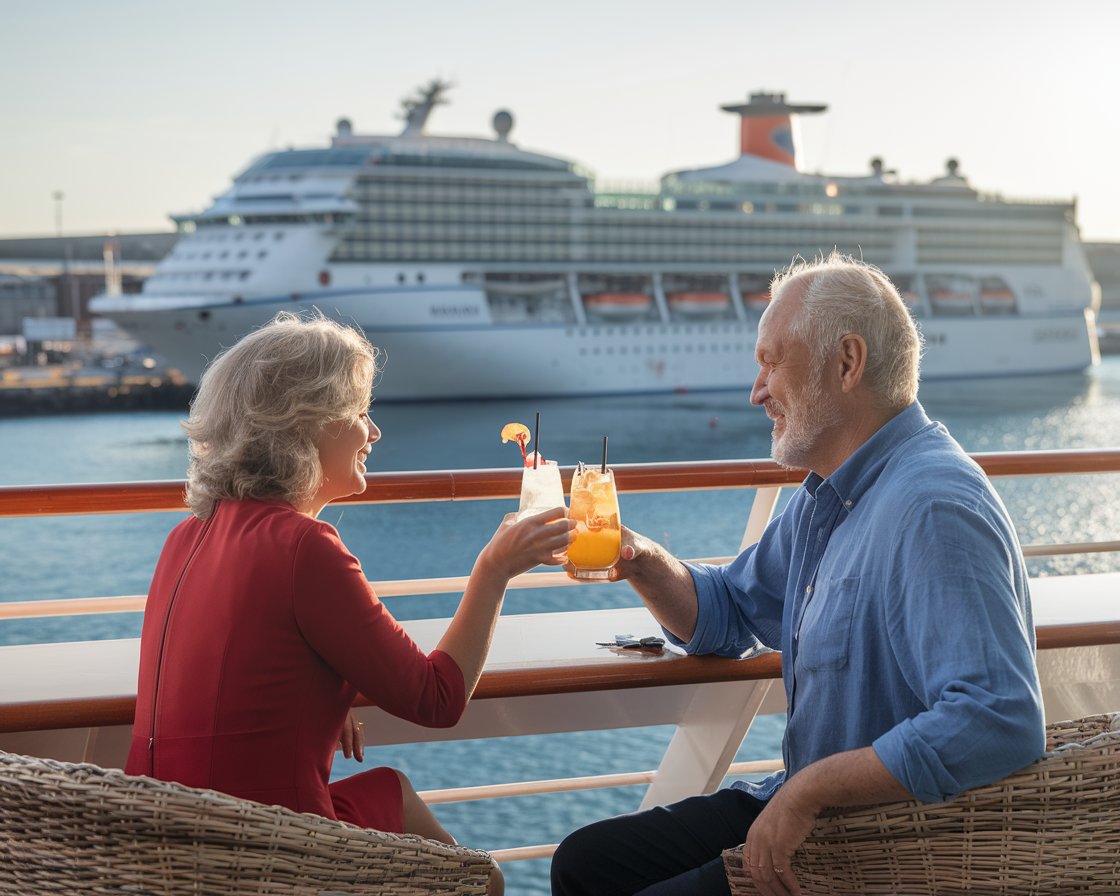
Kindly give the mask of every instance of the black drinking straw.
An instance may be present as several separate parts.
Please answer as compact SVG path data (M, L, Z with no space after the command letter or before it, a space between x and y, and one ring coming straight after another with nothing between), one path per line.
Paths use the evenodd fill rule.
M536 412L536 416L534 438L534 443L535 447L534 452L534 459L533 468L538 469L538 458L540 457L539 444L539 434L540 412Z
M603 441L603 446L602 461L601 472L605 475L607 467L607 451L608 437L604 434Z

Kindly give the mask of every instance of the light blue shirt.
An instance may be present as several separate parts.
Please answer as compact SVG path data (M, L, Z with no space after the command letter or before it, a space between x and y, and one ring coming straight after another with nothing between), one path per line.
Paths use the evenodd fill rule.
M1007 775L1038 758L1046 748L1027 575L1014 528L985 475L940 424L931 422L916 402L888 422L827 479L810 474L782 514L770 523L759 542L726 567L690 564L700 603L696 631L687 644L665 633L690 653L735 656L758 646L780 649L789 711L782 753L787 771L757 784L735 784L768 799L787 776L826 756L870 745L894 777L920 801L939 801Z

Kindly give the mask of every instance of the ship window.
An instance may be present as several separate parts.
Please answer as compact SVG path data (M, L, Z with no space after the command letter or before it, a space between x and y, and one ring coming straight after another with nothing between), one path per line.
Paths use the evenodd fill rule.
M247 251L243 250L238 253L237 258L240 259L247 257L248 253Z
M284 233L282 232L275 232L274 235L275 240L279 241L283 239L284 237Z
M267 250L262 250L258 252L258 258L265 258L268 254Z
M248 279L250 275L250 271L241 271L240 274L240 280L244 280Z
M417 282L421 283L425 282L425 276L423 272L417 274Z
M397 277L398 283L405 283L406 277L404 273L399 273Z

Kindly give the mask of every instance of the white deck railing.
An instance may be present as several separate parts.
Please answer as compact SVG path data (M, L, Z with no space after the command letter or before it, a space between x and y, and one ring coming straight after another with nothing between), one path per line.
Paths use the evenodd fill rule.
M732 759L758 714L785 711L777 654L741 660L666 655L636 659L594 649L588 633L640 630L653 624L645 610L635 609L502 617L487 668L463 720L453 730L433 731L404 723L366 705L357 711L380 743L453 740L673 723L677 730L657 769L598 776L497 784L424 792L425 799L439 803L647 784L643 807L715 789L727 775L761 774L782 767L779 760L733 764ZM0 749L115 766L123 765L134 711L138 640L0 647ZM1040 666L1052 718L1120 706L1120 574L1035 580ZM801 475L764 460L615 466L620 492L745 488L757 490L741 541L744 547L757 539L774 511L782 488L800 482ZM182 482L0 488L0 518L184 510ZM517 497L521 483L517 469L369 474L367 491L347 503L475 500ZM990 476L1120 472L1120 450L975 455ZM144 595L36 601L29 599L0 603L0 619L142 611ZM374 582L381 596L453 593L464 589L466 576ZM1025 546L1027 556L1120 550L1120 541ZM564 587L574 584L561 572L532 572L516 578L512 588ZM435 646L447 620L417 620L404 625L425 650ZM548 856L554 846L541 844L494 852L500 862Z

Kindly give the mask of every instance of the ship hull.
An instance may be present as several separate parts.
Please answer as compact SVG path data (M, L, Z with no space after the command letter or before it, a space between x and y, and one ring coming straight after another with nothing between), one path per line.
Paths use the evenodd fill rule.
M449 288L421 290L373 290L164 308L121 300L103 311L137 339L158 351L191 382L197 382L206 364L218 351L280 311L309 312L317 310L343 322L361 327L381 352L381 372L375 389L379 400L400 401L657 393L748 389L757 373L754 352L757 318L709 321L504 324L491 320L484 295L478 290ZM919 321L927 343L922 365L923 380L1041 374L1083 370L1096 361L1093 331L1082 311L1049 314L931 319Z

